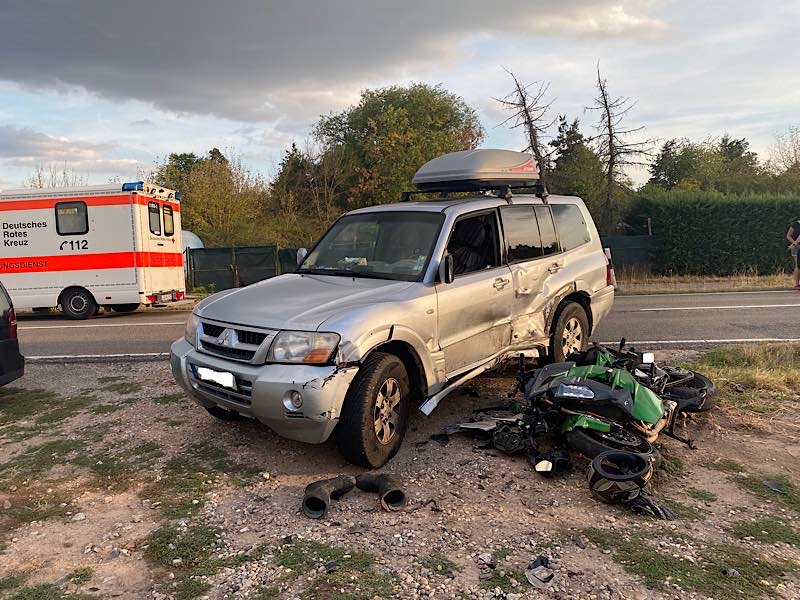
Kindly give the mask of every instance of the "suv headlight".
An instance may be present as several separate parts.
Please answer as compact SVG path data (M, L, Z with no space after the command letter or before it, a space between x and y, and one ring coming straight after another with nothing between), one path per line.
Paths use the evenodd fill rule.
M583 399L593 399L595 395L592 389L587 386L560 383L556 392L556 397L561 397Z
M194 347L196 346L197 334L197 330L200 325L200 319L196 314L192 313L187 321L185 328L185 336L186 341Z
M297 363L322 364L327 363L334 352L340 340L340 335L333 333L327 333L292 331L282 331L276 337L271 346L267 361Z

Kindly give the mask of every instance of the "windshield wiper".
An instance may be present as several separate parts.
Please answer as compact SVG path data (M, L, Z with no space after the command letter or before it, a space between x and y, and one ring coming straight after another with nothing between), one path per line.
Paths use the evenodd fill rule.
M382 279L395 280L395 278L391 277L387 274L379 274L367 271L358 271L351 269L345 269L339 268L335 269L315 268L305 268L298 271L300 274L328 275L361 278Z

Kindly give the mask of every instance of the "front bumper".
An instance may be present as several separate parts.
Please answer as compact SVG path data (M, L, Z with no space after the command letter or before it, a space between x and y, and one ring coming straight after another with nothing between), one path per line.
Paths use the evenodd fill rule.
M346 392L358 370L357 366L342 368L336 366L288 365L279 364L251 365L219 358L198 352L182 337L172 344L170 361L173 374L176 380L198 404L208 408L218 406L258 420L283 437L309 443L321 443L327 440L337 423ZM196 378L194 370L196 366L233 373L238 387L235 391ZM299 392L304 399L299 409L283 404L293 390Z

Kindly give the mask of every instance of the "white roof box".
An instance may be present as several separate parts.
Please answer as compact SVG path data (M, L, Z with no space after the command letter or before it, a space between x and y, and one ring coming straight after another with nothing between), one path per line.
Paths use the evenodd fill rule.
M531 187L538 183L539 176L538 169L532 156L526 153L497 149L476 149L445 154L426 163L417 171L412 181L416 188L421 191L429 190L442 191L467 191L506 186L515 187Z

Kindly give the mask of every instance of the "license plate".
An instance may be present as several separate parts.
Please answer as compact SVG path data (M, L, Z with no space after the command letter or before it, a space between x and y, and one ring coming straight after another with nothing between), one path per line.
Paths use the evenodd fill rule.
M206 381L215 383L223 387L235 390L237 389L234 375L229 372L223 372L203 367L196 366L195 371L198 379L202 381Z
M159 297L159 301L162 302L170 302L174 300L174 296L172 294L166 293L168 294L161 294Z

